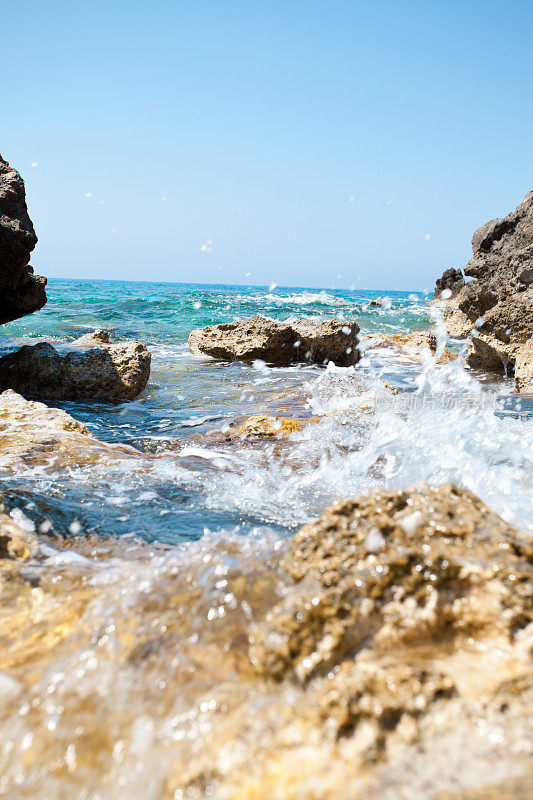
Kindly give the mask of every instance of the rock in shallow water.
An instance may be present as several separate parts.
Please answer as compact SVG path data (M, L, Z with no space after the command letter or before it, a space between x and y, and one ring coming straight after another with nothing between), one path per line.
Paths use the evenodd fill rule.
M26 562L5 561L0 567L2 597L0 671L20 687L15 700L6 699L0 710L0 769L7 794L23 774L28 797L98 794L102 800L211 797L230 800L338 800L339 795L370 800L431 800L440 795L457 799L489 783L518 788L507 796L518 800L530 753L531 729L527 703L531 695L531 545L472 494L452 486L421 486L401 492L381 491L335 504L283 547L240 536L205 539L182 551L126 542L76 542L85 559L44 561L30 583ZM24 751L4 746L15 737L28 745Z
M517 352L533 335L533 192L529 192L519 206L504 218L489 221L474 233L472 240L473 256L464 269L465 275L475 278L461 289L453 300L449 301L450 307L444 316L450 335L461 337L467 337L478 323L467 360L470 365L499 372L513 373Z
M267 319L258 314L241 322L233 322L210 326L192 331L188 340L188 346L194 354L207 355L217 359L229 361L248 361L261 360L277 366L286 366L293 363L306 363L324 364L331 361L338 366L349 366L357 363L361 357L356 343L360 327L354 322L345 322L336 319L318 323L302 320L292 323L282 323Z
M145 346L137 342L111 344L107 332L97 331L93 334L82 337L71 345L55 347L48 343L41 343L33 346L25 345L17 351L0 358L0 392L9 389L28 397L51 400L67 400L96 399L106 401L117 401L132 400L146 387L150 373L150 354Z
M47 299L45 291L46 281L44 277L34 275L33 270L29 263L31 254L37 242L37 237L27 211L24 182L19 173L0 156L0 323L5 323L36 311L45 305Z

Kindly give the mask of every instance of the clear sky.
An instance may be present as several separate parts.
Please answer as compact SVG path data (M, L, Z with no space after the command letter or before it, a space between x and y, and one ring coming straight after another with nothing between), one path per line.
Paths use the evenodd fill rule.
M325 1L137 0L26 0L2 4L2 52L0 152L25 175L30 212L40 240L31 263L46 276L287 285L424 290L447 265L463 266L469 258L471 233L485 221L510 212L533 186L533 1L423 0Z

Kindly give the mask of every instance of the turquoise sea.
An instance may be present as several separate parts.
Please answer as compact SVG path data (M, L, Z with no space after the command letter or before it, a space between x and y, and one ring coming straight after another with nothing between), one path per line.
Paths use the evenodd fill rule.
M432 327L443 337L439 315L423 294L402 292L74 280L50 280L47 305L40 312L2 327L2 349L43 340L67 342L94 328L107 328L116 340L137 339L148 346L152 354L152 374L148 387L136 401L119 405L92 402L60 404L104 442L129 444L143 453L158 454L147 463L141 456L120 466L62 471L29 469L1 476L5 494L38 526L51 523L55 532L67 536L73 522L88 534L137 536L171 544L200 537L205 531L237 531L244 534L291 533L336 498L357 495L377 485L404 487L420 481L454 481L476 492L508 520L530 528L533 464L533 419L515 404L509 413L512 381L472 375L459 361L439 368L429 356L422 364L395 358L384 350L369 351L357 366L344 369L301 365L284 369L221 363L191 356L186 344L191 329L260 313L279 320L301 318L357 320L363 334L402 333ZM224 434L238 421L257 413L276 413L291 417L322 416L321 421L291 435L290 442L224 440ZM384 379L418 401L411 404L361 410L358 399L371 401ZM381 308L367 307L370 298L386 297ZM447 342L454 349L465 348L464 342Z

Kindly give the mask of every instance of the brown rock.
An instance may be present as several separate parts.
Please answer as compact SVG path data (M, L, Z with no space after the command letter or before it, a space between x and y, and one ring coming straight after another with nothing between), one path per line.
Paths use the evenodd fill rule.
M449 268L444 271L442 276L436 282L436 286L434 296L435 301L444 301L448 300L458 293L461 290L465 283L461 270L454 268ZM445 297L442 296L443 292L445 293ZM449 291L451 294L447 295Z
M461 800L482 798L486 783L504 787L510 800L525 800L527 761L531 754L531 640L530 545L471 494L449 486L378 492L333 507L288 543L276 538L269 544L244 536L205 538L184 550L122 539L103 541L83 537L54 543L60 556L76 555L78 560L45 559L32 574L32 564L11 560L0 563L0 687L0 763L4 793L15 795L23 772L27 797L96 795L113 799L118 785L125 797L215 797L224 800L338 800L339 794L367 800ZM9 746L15 736L25 747Z
M503 632L511 638L517 620L533 621L531 587L533 547L472 494L449 484L438 488L422 486L406 491L375 491L356 500L338 502L328 509L321 519L304 527L292 540L282 565L300 585L271 612L267 623L255 634L251 657L259 670L278 679L290 673L304 681L369 648L378 653L411 646L445 647L474 634L477 638Z
M247 438L252 437L274 437L285 438L291 433L301 431L310 422L318 421L315 419L294 419L274 416L262 415L253 415L244 421L237 431L236 435Z
M360 327L354 322L344 322L337 319L319 323L301 320L291 324L276 322L257 315L241 322L225 323L191 331L188 342L191 352L227 361L248 361L261 360L277 366L286 366L293 363L313 363L322 364L331 361L339 366L349 366L358 362L360 355L357 345L357 336Z
M361 339L361 346L364 350L371 349L378 347L385 347L398 351L398 353L415 361L420 361L423 350L429 350L434 356L437 348L437 338L432 332L426 331L417 331L409 334L375 334ZM457 358L457 354L452 352L447 348L444 349L437 361L439 365L447 363Z
M11 389L28 397L52 400L68 399L77 400L88 398L106 401L121 401L134 399L146 386L150 373L150 354L145 346L137 342L129 342L118 344L108 344L110 335L98 330L95 334L85 336L68 346L56 346L46 343L22 347L17 351L0 358L0 391Z
M513 373L517 350L533 336L533 287L523 292L506 297L484 314L482 325L477 329L469 352L467 356L467 362L470 366L488 369L493 371ZM527 348L524 354L528 353Z
M504 218L490 221L475 232L472 240L473 256L464 269L466 275L475 279L464 286L453 300L453 308L445 314L445 321L450 335L467 337L477 321L483 319L484 323L474 337L467 360L471 366L512 374L514 370L516 350L533 335L533 234L533 192L530 192L516 209Z
M27 560L37 548L37 538L31 533L24 530L18 525L13 520L7 513L2 501L0 497L0 559Z
M92 435L84 424L77 421L69 414L59 409L51 408L42 403L27 400L9 389L0 394L0 454L3 468L12 471L17 471L23 466L51 467L54 471L92 464L99 460L109 465L126 458L149 458L149 454L141 454L133 448L123 445L111 445L99 441Z
M27 211L24 182L19 173L0 156L0 323L5 323L31 313L41 308L46 302L46 279L40 276L35 276L29 263L31 254L37 242L37 237Z
M533 338L530 338L526 343L521 345L515 352L515 391L525 393L533 393Z

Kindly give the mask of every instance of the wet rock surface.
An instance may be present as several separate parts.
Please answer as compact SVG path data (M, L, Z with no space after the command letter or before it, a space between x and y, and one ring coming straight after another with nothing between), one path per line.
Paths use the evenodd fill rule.
M29 263L31 254L37 244L37 237L27 210L24 181L19 173L0 156L0 323L5 323L34 312L44 306L47 298L45 293L46 279L33 274L33 270Z
M360 327L354 322L346 322L336 319L318 323L302 320L292 323L281 323L257 315L241 322L225 323L195 330L189 335L188 344L191 352L227 361L248 361L261 360L277 366L285 366L295 363L306 363L327 364L330 360L338 366L349 366L358 362L360 355L357 346L357 336Z
M437 351L437 338L435 334L429 331L421 331L408 334L377 334L361 338L360 348L364 351L377 348L387 348L391 349L400 356L404 356L413 361L420 362L423 352L428 350L434 357ZM439 354L436 363L440 365L455 360L458 355L445 347Z
M134 399L146 386L150 375L150 354L145 346L137 342L112 344L108 332L97 331L80 338L70 345L54 346L45 342L34 345L25 345L18 350L0 358L0 391L11 389L27 397L50 400L81 399L95 399L115 402Z
M450 335L462 338L469 336L474 328L471 348L466 360L472 366L512 374L514 370L517 350L533 336L533 192L530 192L516 209L504 218L488 222L475 232L472 239L473 256L464 269L465 275L474 279L463 287L448 303L450 307L445 313L445 320Z
M87 465L100 461L110 464L119 459L141 456L139 452L125 445L109 445L95 438L84 424L79 422L63 410L51 408L41 402L29 401L9 389L0 394L0 456L2 460L2 469L17 470L24 466L30 466L42 468L65 469Z
M532 729L527 704L531 697L531 544L470 493L448 486L421 486L402 492L381 491L336 504L287 543L273 538L267 547L240 536L208 539L181 550L126 542L75 538L56 547L56 555L0 561L0 679L7 688L0 712L0 793L17 786L23 797L98 794L105 800L193 798L321 799L352 798L476 798L500 785L513 800L523 800ZM23 749L9 749L7 740L24 742Z

